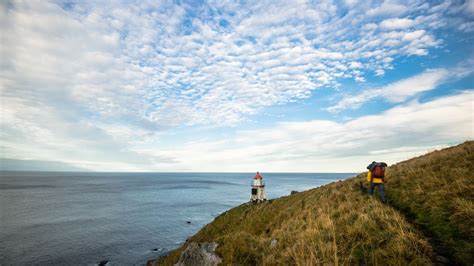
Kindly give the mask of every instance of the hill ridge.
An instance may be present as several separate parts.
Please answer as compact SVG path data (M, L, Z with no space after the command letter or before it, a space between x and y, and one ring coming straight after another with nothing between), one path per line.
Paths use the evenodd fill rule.
M348 179L255 205L251 204L244 204L224 212L203 228L178 249L157 260L148 262L152 265L171 265L177 262L180 255L190 243L215 242L219 244L215 253L220 256L224 265L230 264L273 265L293 264L302 265L326 263L333 264L470 264L474 261L473 220L474 185L472 175L474 156L474 141L468 141L459 145L413 158L388 167L386 182L386 195L388 202L384 204L360 191L360 181L366 188L365 172Z

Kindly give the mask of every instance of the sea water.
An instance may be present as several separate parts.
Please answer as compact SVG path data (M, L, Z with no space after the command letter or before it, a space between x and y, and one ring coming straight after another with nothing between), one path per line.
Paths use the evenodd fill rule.
M250 196L250 184L254 173L121 173L69 172L0 172L0 265L19 264L96 264L105 260L113 264L143 264L178 246L221 213L248 201ZM315 187L352 176L354 174L318 173L263 173L268 198L274 198L287 195L293 190L300 191Z

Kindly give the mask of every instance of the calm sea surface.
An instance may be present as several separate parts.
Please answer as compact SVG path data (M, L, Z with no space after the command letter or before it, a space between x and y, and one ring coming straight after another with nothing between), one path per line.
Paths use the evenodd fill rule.
M62 172L0 172L0 264L95 264L106 259L112 264L143 264L165 252L176 247L224 211L248 201L250 194L250 182L255 173L84 173ZM311 173L305 174L263 173L268 197L274 198L289 194L293 190L300 191L349 177L354 174L329 174Z

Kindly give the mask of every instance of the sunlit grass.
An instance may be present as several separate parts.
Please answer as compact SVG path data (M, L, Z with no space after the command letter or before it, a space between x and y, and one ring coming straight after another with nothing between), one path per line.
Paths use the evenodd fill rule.
M433 242L437 252L442 248L445 256L458 263L472 262L473 246L473 180L472 175L474 142L468 142L460 146L436 152L392 166L387 171L387 196L389 203L385 204L360 192L358 183L365 180L365 174L340 182L255 205L245 204L225 212L201 230L187 242L219 242L216 252L223 260L223 264L257 265L374 264L385 265L430 264L434 257L433 246L422 231L429 237L436 237ZM180 253L186 248L187 243L160 260L160 264L171 265L178 261ZM270 243L275 238L278 242L273 248Z
M431 237L438 253L451 259L458 264L473 264L474 258L474 142L470 141L458 146L433 152L398 164L390 169L387 180L387 194L391 205L400 210L414 223L420 226L429 237Z

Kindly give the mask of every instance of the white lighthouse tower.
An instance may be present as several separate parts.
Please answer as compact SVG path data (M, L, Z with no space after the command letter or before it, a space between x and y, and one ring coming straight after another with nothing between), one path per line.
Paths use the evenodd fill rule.
M253 202L261 202L266 200L265 186L263 181L263 177L261 176L259 172L257 172L256 176L253 178L251 188L252 186L251 192L251 196L250 201Z

